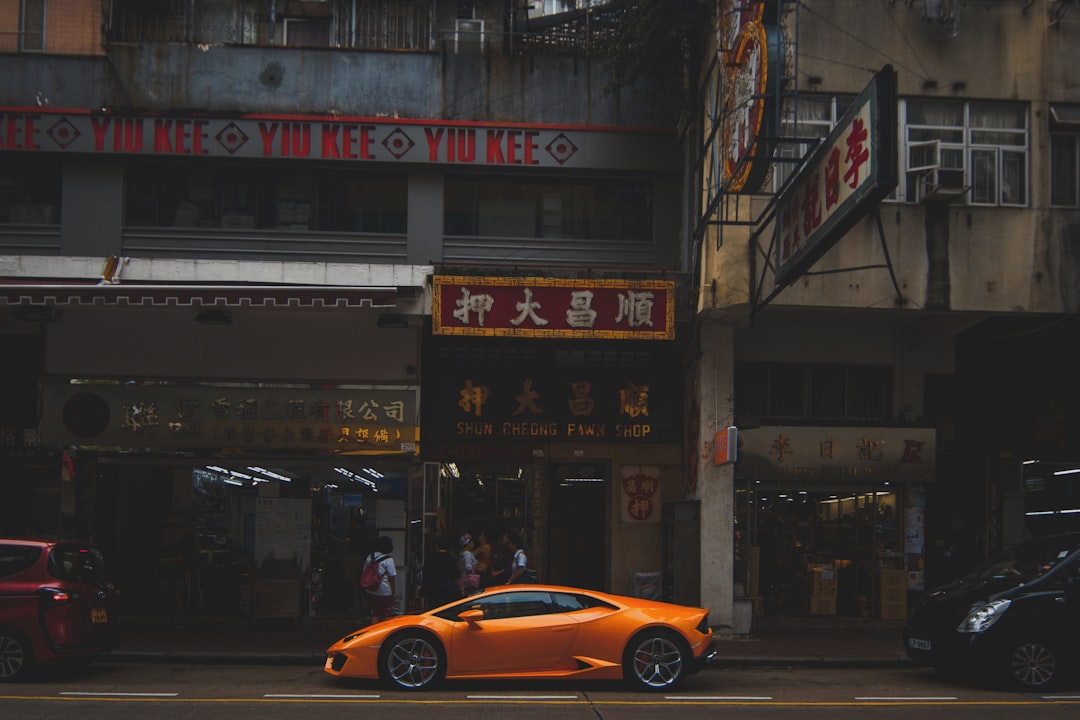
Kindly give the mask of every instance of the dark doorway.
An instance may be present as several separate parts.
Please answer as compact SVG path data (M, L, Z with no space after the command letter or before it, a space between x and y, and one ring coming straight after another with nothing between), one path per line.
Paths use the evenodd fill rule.
M606 582L607 497L609 486L609 469L605 464L555 465L550 482L549 545L549 580L554 583L592 589L604 589Z

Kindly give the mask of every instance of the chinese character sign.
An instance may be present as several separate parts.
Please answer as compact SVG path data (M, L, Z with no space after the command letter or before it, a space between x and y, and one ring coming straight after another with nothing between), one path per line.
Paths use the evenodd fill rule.
M623 466L621 471L622 481L622 521L632 523L655 523L661 520L660 506L662 499L660 491L660 468L656 466Z
M896 73L887 66L853 103L829 135L821 143L777 202L775 235L776 283L788 283L803 272L896 185Z
M642 339L670 340L674 338L674 285L673 281L573 280L553 278L503 278L434 276L433 281L433 333L437 335L475 335L492 337Z

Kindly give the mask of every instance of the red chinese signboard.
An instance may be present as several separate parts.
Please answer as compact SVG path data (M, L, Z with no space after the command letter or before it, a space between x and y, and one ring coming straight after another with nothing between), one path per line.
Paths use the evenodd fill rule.
M852 104L833 130L822 142L777 203L776 244L776 284L785 286L807 269L882 198L896 186L896 72L887 65Z
M659 340L674 339L674 282L658 280L579 280L548 278L507 278L435 276L433 280L433 333L438 335L543 338L581 338Z

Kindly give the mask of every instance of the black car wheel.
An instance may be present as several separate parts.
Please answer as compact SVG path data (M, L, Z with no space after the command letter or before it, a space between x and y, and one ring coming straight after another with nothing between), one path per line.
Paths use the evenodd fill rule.
M31 646L20 636L5 629L0 629L0 681L9 681L26 676L33 664L33 656Z
M643 632L634 637L628 645L624 653L623 668L624 679L635 688L650 691L656 691L670 689L676 686L686 674L686 666L690 659L690 652L685 642L678 636L670 631L656 629Z
M384 683L399 689L412 690L420 690L434 685L445 676L446 668L445 653L437 641L427 633L411 631L407 631L391 637L384 643L380 652L379 665L380 676Z
M1031 640L1016 644L1007 657L1007 672L1012 684L1019 689L1029 691L1043 691L1052 687L1060 680L1062 669L1060 656L1049 643L1041 640Z

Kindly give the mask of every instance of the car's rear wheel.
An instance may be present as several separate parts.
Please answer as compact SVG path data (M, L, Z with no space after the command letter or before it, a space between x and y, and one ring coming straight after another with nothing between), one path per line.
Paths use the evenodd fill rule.
M1060 655L1052 644L1039 638L1015 643L1007 656L1007 670L1008 678L1016 689L1028 691L1044 691L1057 685L1061 679L1063 669Z
M420 690L436 684L445 676L446 668L445 653L440 644L429 634L416 631L407 631L393 636L384 643L379 655L379 674L384 683L396 688L408 690Z
M690 659L690 651L684 640L676 634L662 629L651 629L638 634L630 642L624 652L623 665L624 678L633 688L651 691L658 691L674 688L687 673L687 664Z
M19 635L6 629L0 628L0 681L10 681L24 677L28 674L33 665L33 654L32 649L27 641Z

